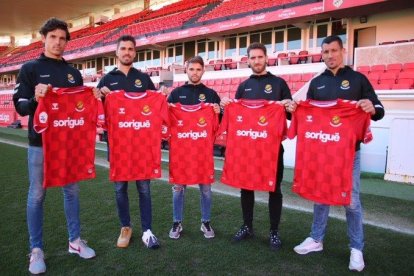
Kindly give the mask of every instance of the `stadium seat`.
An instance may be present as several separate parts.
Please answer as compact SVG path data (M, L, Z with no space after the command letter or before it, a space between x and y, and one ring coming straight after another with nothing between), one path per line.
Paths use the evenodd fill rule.
M287 82L289 82L290 78L290 75L279 75L279 77L283 79Z
M317 63L322 61L322 55L320 54L313 54L312 53L311 58L312 63Z
M307 63L307 61L309 54L307 50L303 50L299 52L298 55L300 56L299 59L299 63Z
M369 66L358 66L357 69L357 71L362 73L365 74L365 72L369 73L371 69L371 67Z
M380 73L376 72L372 72L374 73L370 73L368 76L368 78L372 85L377 84L378 84L378 81L380 77Z
M385 72L386 68L386 66L382 64L378 65L375 65L371 66L371 70L370 71L371 73L375 72L377 73L381 73Z
M395 63L393 64L388 64L387 67L387 72L391 72L389 71L396 72L400 72L402 69L402 64L400 63Z
M299 56L297 56L295 52L290 52L289 55L289 64L298 64L299 62Z
M390 84L395 84L398 75L397 73L389 72L385 72L380 75L379 82L381 84L389 83Z
M268 66L273 66L277 65L277 58L268 58Z
M391 89L393 90L406 89L413 89L413 81L409 82L407 79L407 82L401 82L400 84L400 82L396 84L393 84Z
M373 84L373 88L376 90L391 90L393 84L387 83L383 83L385 84Z
M293 74L291 75L290 76L290 82L300 82L302 79L302 75L300 74Z
M402 71L414 71L414 62L408 62L410 63L405 63L403 66Z
M312 73L306 73L302 74L302 81L307 82L311 80L313 78L314 74Z

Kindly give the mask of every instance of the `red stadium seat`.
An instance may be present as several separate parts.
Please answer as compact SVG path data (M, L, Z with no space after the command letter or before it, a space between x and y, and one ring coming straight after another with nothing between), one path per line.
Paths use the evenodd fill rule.
M300 74L293 74L291 75L290 76L290 82L298 82L302 80L302 75Z
M403 66L402 70L405 71L410 71L414 70L414 62L408 62L410 63L405 63Z
M362 73L369 72L370 72L371 68L370 66L358 66L357 69L357 71Z
M385 72L380 75L379 83L383 84L388 83L392 84L396 83L397 75L398 75L397 73L389 72Z
M268 58L268 66L273 66L277 65L277 58Z
M317 63L322 61L322 55L320 54L313 54L312 53L311 58L312 63Z
M314 74L312 73L306 73L302 74L302 81L307 82L311 80L313 78Z
M380 73L372 72L374 73L370 73L368 76L368 78L372 85L375 83L376 84L377 84L380 77Z
M413 89L413 81L409 82L408 83L408 79L407 82L403 82L395 84L392 85L392 90L405 89Z
M377 90L391 90L391 89L393 85L394 84L387 83L383 83L385 84L373 84L374 89Z
M306 63L308 58L308 54L309 54L307 50L303 50L299 52L298 55L300 56L299 59L299 63Z
M388 64L387 67L387 72L389 72L390 70L397 71L398 69L398 72L402 70L402 64L400 63L396 63L392 64Z
M382 65L375 65L371 66L371 71L369 72L376 72L381 73L385 72L386 68L386 66L381 64Z

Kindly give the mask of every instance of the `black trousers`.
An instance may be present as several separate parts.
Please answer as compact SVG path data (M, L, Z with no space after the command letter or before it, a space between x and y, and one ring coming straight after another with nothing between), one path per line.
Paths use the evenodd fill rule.
M276 186L275 191L269 193L268 207L269 211L270 225L270 230L278 230L281 216L283 197L281 190L281 184L283 176L284 165L283 160L283 154L284 150L281 144L279 152L277 173L276 180ZM241 189L241 204L244 224L252 229L253 225L253 213L254 208L255 196L254 191L249 190Z

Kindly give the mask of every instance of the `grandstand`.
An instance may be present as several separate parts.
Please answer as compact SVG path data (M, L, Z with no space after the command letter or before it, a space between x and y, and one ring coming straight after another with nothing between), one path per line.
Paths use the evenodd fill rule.
M363 171L387 173L393 180L406 176L413 182L414 167L405 166L404 171L392 171L391 167L406 163L407 152L393 146L397 137L400 144L408 143L409 139L401 141L400 130L393 127L394 120L408 120L411 126L414 116L414 31L412 27L414 8L412 1L397 0L331 1L309 0L183 0L179 1L161 1L140 1L140 7L122 11L122 2L113 1L118 7L106 6L106 12L91 10L96 16L82 17L81 13L65 19L75 26L71 32L72 40L68 43L64 57L80 69L88 85L95 85L100 77L116 65L114 54L116 39L123 34L133 35L137 40L137 56L134 66L149 73L155 83L171 83L171 88L182 85L186 78L184 67L185 61L193 55L200 55L206 60L206 71L203 82L217 91L221 97L234 97L238 84L249 76L250 70L247 66L246 48L251 42L260 41L266 45L269 57L268 70L283 77L287 82L295 99L305 98L307 86L312 77L324 70L325 66L321 60L320 43L325 36L335 34L343 38L346 50L346 63L367 76L386 108L386 119L372 124L375 141L364 147ZM22 119L22 125L27 126L27 120L18 117L10 104L10 97L20 66L25 62L35 58L42 52L42 43L32 30L33 42L26 46L17 46L12 43L0 46L0 125L5 126L17 119ZM294 154L294 142L286 142L286 164L293 166ZM108 17L107 21L95 21L100 15ZM389 160L397 150L399 154L397 159ZM38 26L48 17L41 17Z

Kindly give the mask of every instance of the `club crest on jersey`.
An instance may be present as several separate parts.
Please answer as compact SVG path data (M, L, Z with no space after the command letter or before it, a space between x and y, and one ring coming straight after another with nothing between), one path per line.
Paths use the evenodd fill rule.
M348 80L343 80L341 84L340 88L344 90L348 90L350 88L350 84Z
M59 110L59 104L57 103L52 103L52 110Z
M340 117L338 115L334 115L336 116L333 116L330 122L330 125L334 127L338 127L342 125Z
M177 126L183 126L183 120L178 120L177 122Z
M135 82L135 87L140 88L142 88L142 83L140 79L136 79Z
M200 117L202 118L199 118L197 125L200 127L204 127L208 124L207 123L204 117Z
M267 93L267 94L272 93L272 88L271 84L267 84L265 87L264 92Z
M46 112L41 112L39 115L39 119L40 123L44 123L43 124L47 122L48 118L48 116Z
M313 122L313 116L311 115L307 115L306 118L306 122Z
M125 108L124 107L120 107L118 113L121 114L125 114Z
M78 101L76 104L75 109L77 112L81 112L85 110L84 103L82 101Z
M260 126L264 126L268 125L268 122L265 116L260 116L259 121L258 119L258 123Z
M237 122L243 122L243 117L240 115L238 115L236 119Z
M199 97L199 101L204 102L206 101L206 97L205 94L200 94Z
M75 82L75 80L72 74L68 74L67 76L68 82L74 84Z
M150 115L152 113L150 107L151 106L145 105L142 110L141 113L142 114L146 116Z

